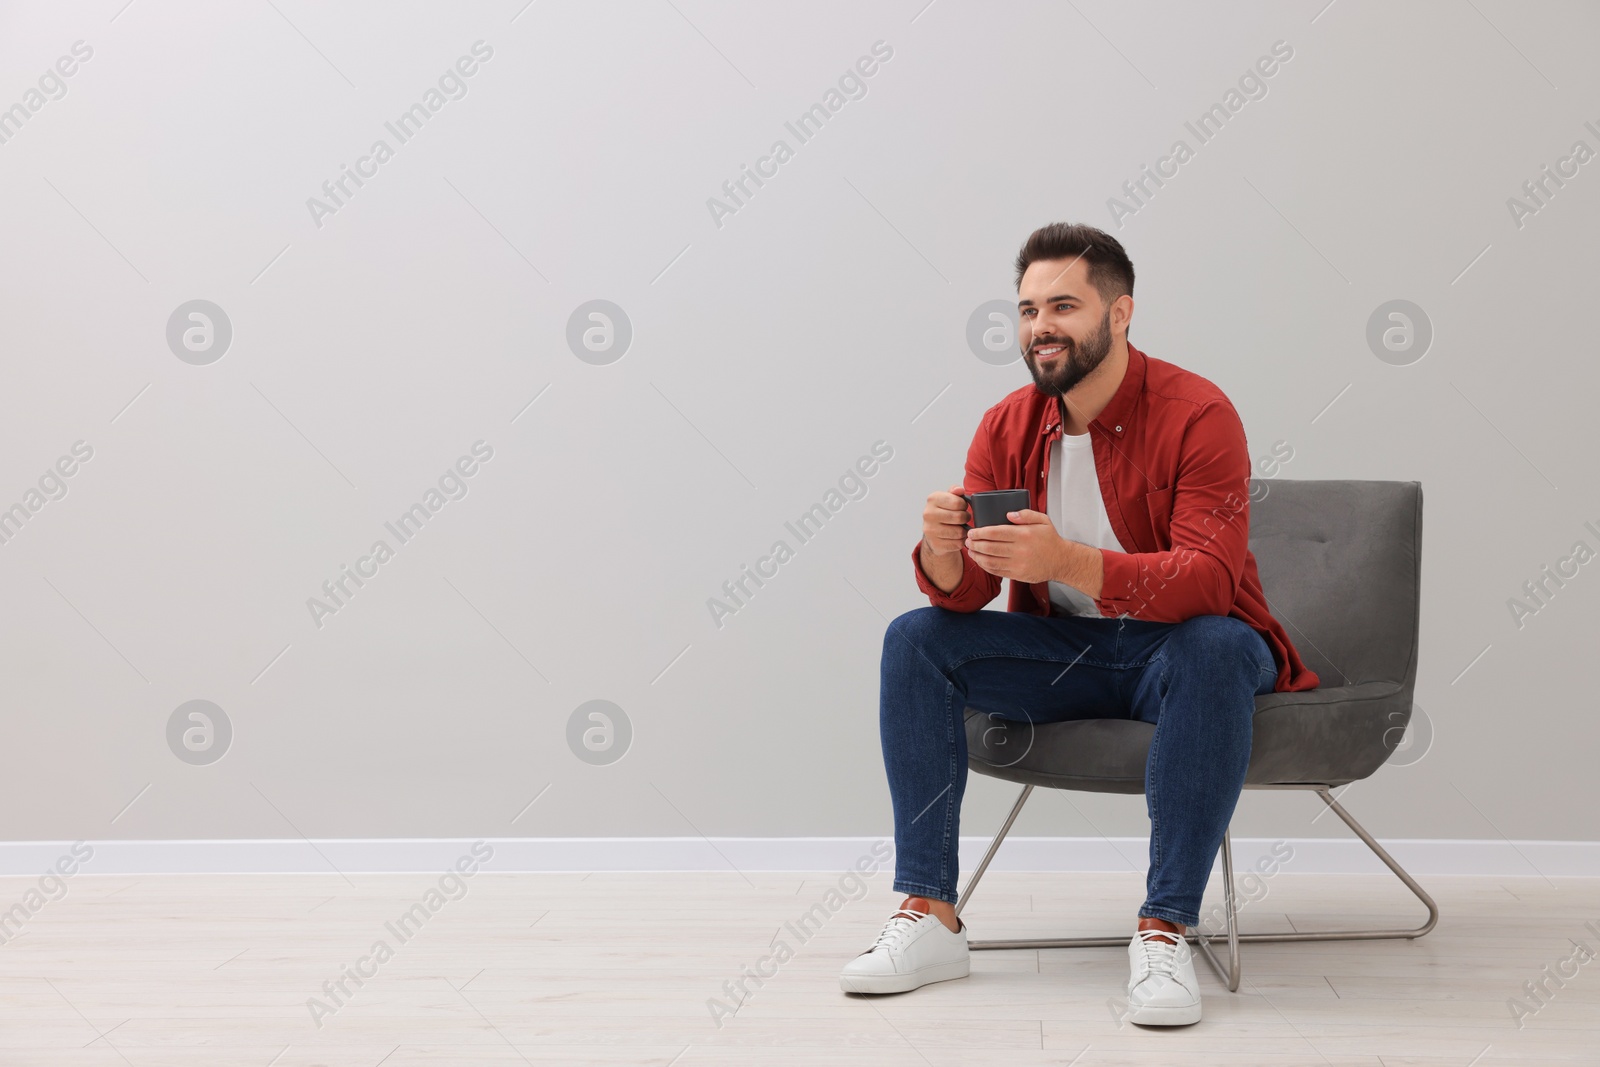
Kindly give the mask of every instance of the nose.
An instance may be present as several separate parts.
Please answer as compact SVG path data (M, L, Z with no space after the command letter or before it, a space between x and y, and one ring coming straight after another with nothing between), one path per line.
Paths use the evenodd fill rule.
M1034 318L1030 324L1030 331L1029 344L1030 350L1046 343L1062 343L1063 335L1054 328L1054 322L1042 314Z

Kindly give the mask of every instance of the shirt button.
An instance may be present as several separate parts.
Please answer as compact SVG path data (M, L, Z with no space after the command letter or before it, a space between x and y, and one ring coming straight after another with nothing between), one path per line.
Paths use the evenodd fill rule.
M1123 428L1120 424L1115 427L1116 432L1121 433Z

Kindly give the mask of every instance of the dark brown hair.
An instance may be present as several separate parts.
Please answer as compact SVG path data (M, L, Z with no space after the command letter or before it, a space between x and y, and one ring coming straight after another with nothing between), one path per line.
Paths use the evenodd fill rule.
M1088 225L1055 222L1035 230L1026 241L1016 259L1016 284L1018 288L1028 266L1037 260L1069 259L1081 256L1087 265L1088 279L1108 305L1122 294L1132 295L1135 277L1133 265L1122 245L1112 236L1097 228Z

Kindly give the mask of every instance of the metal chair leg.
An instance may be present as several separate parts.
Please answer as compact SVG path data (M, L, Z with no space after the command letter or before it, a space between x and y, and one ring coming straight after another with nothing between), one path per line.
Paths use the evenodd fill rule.
M1231 857L1231 836L1225 832L1222 846L1225 911L1228 926L1229 966L1224 970L1208 943L1208 938L1196 929L1185 935L1199 946L1231 991L1236 991L1242 971L1238 945L1248 942L1294 942L1402 938L1413 939L1427 934L1437 923L1438 909L1432 898L1333 797L1327 784L1307 784L1255 787L1313 790L1427 908L1427 921L1415 928L1301 931L1293 933L1239 933L1237 923L1237 905ZM1106 937L1042 938L968 940L969 950L1027 949L1126 946L1129 935ZM957 902L957 913L964 907L1034 787L1026 786Z
M1428 909L1428 919L1422 926L1406 930L1380 930L1349 932L1309 932L1289 939L1283 935L1256 935L1253 939L1329 940L1348 939L1370 939L1402 937L1412 939L1425 935L1437 924L1438 910L1434 901L1420 886L1338 802L1330 793L1328 786L1320 786L1315 790L1320 797L1412 892Z
M1225 971L1211 949L1208 938L1202 934L1198 926L1193 928L1193 939L1231 992L1237 991L1241 974L1236 899L1231 851L1231 833L1226 828L1221 846L1226 925L1228 943L1229 965Z
M996 853L1001 843L1012 826L1033 789L1034 785L1026 785L1019 796L1010 812L975 871L966 888L959 896L955 911L958 916Z

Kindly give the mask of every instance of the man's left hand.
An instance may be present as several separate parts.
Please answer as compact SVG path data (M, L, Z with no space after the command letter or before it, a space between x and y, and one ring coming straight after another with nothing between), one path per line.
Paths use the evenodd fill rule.
M1029 585L1057 579L1062 572L1069 542L1062 538L1047 515L1031 510L1008 512L1007 517L1013 525L995 525L975 528L967 533L966 546L973 561L990 574Z

